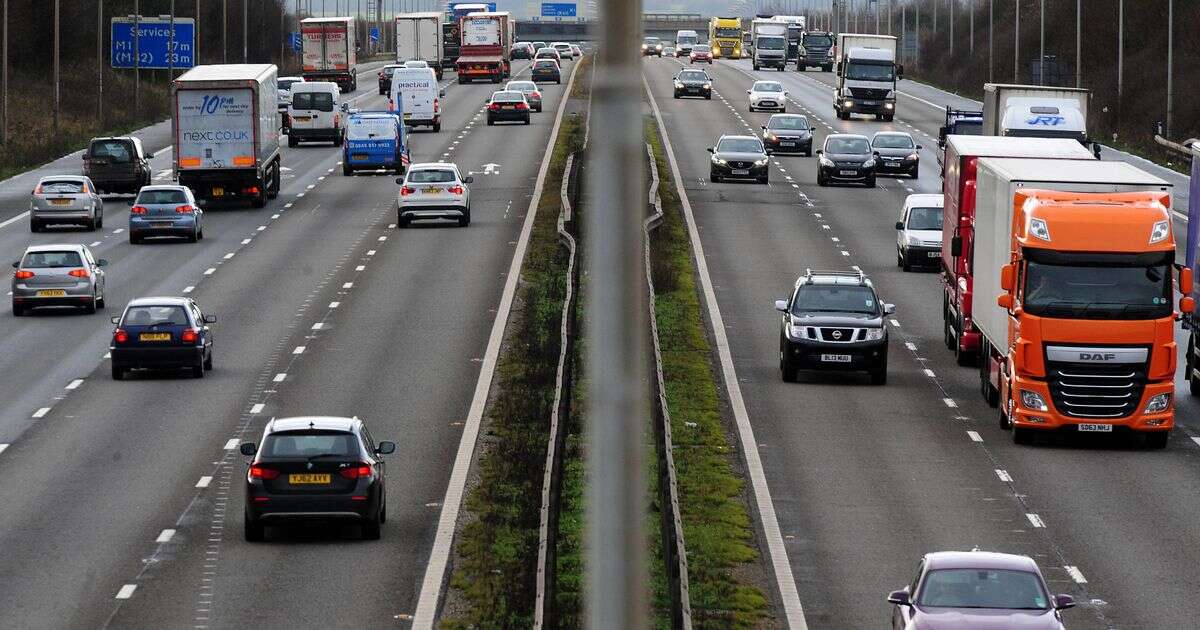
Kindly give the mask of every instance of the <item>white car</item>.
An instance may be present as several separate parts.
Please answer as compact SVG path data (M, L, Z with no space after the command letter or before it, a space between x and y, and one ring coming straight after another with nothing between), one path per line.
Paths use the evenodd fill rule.
M565 42L552 42L549 47L557 51L562 59L566 60L570 60L574 58L574 53L570 44Z
M942 194L910 194L906 198L895 226L897 233L897 264L905 271L910 271L914 266L923 267L936 267L940 265L943 241L943 217L944 199Z
M430 67L427 61L419 59L409 60L403 63L405 68L428 68Z
M748 96L749 111L764 110L777 111L781 113L786 112L786 100L788 93L778 81L756 81L747 92Z
M281 113L286 113L291 103L291 89L293 84L305 82L303 77L295 76L283 76L277 78L278 104L278 111Z
M463 177L455 164L446 162L412 164L404 177L395 180L401 186L397 197L398 227L406 227L414 220L450 219L457 221L460 227L469 226L471 218L470 190L467 186L473 182L472 176Z

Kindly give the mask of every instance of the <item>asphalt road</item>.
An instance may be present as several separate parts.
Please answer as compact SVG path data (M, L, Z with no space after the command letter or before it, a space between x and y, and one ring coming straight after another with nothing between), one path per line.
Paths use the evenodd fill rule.
M263 209L211 210L202 242L130 246L123 231L127 206L108 204L105 231L30 234L24 221L0 228L0 249L15 258L28 242L96 242L97 256L107 258L111 315L133 296L189 293L215 316L215 370L202 380L158 376L113 382L103 357L112 328L105 315L50 314L14 319L6 309L0 316L0 366L8 376L0 387L5 404L0 419L0 473L6 480L0 491L0 618L5 626L22 628L311 626L316 627L375 627L400 624L412 613L482 356L563 86L545 86L546 114L534 114L531 126L485 125L480 109L495 85L457 85L448 78L441 134L418 130L412 137L414 162L448 160L475 174L472 225L466 229L434 224L396 230L393 175L341 176L338 149L319 144L284 150L285 181L279 198ZM250 545L241 540L244 459L235 452L238 441L258 439L269 417L306 414L358 415L377 438L397 441L397 453L388 457L388 518L381 543L360 542L355 528L274 530L265 543ZM386 106L367 80L356 104L364 110Z
M1193 399L1180 403L1178 429L1166 451L1149 451L1110 440L1073 440L1032 447L1016 447L979 394L976 371L958 367L942 343L941 288L936 273L904 273L896 266L894 221L906 194L941 191L933 152L942 110L903 99L894 124L860 118L841 122L833 115L827 75L751 71L748 62L719 62L711 68L718 94L712 101L671 99L671 77L680 67L674 60L647 59L643 68L664 118L693 210L730 346L734 368L754 432L792 569L810 628L880 627L889 616L886 594L908 582L922 554L936 550L977 548L1027 554L1037 559L1055 591L1073 594L1082 605L1065 614L1069 627L1185 628L1200 618L1200 602L1191 596L1200 580L1200 555L1193 542L1200 497L1194 486L1200 449L1190 436L1200 433L1200 415ZM790 93L789 111L806 113L818 128L817 145L827 133L846 131L868 134L885 129L911 131L924 146L920 179L879 178L879 188L815 186L816 158L775 156L769 186L747 183L708 183L708 148L723 133L755 133L771 114L748 112L745 92L755 78L781 80ZM778 320L772 300L786 296L803 269L847 269L856 265L872 278L883 299L898 306L890 325L890 376L886 387L872 387L863 376L809 375L798 384L783 384L778 371ZM939 104L936 90L921 96Z

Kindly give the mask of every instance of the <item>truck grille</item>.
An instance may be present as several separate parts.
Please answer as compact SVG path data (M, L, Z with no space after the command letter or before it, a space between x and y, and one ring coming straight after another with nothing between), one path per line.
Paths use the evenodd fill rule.
M871 99L882 100L886 98L889 90L883 89L867 88L851 87L850 90L851 94L854 98L865 99Z
M1146 365L1142 363L1133 363L1101 365L1079 363L1047 362L1048 382L1053 403L1062 415L1085 418L1120 418L1128 416L1135 412L1141 400L1146 382Z

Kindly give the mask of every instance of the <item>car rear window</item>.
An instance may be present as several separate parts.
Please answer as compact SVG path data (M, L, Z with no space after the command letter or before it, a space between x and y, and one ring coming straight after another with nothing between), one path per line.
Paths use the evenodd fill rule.
M83 190L83 182L71 180L53 180L51 181L43 181L40 185L42 194L52 194L50 193L64 194L81 193Z
M26 254L22 262L21 267L26 268L51 268L74 267L82 267L82 261L79 253L74 251L42 251L40 252L31 252Z
M277 89L284 90L290 90L293 84L298 83L303 81L296 79L283 79L278 81L277 82Z
M341 431L306 430L308 431L292 431L272 433L265 438L260 452L263 457L310 457L324 454L357 457L356 437L352 433Z
M332 94L327 92L302 92L294 95L292 105L294 109L301 110L314 110L328 112L332 112L334 108L334 98Z
M367 140L371 139L386 140L394 140L397 136L397 123L391 120L378 118L351 118L348 125L347 138L355 140Z
M519 102L524 100L524 96L519 92L499 92L494 94L492 98L493 102Z
M105 158L112 162L119 163L131 161L132 156L132 152L131 148L127 142L114 140L94 142L91 146L89 155L93 158Z
M140 204L180 204L189 203L186 194L180 190L173 190L166 189L162 190L144 190L139 194L135 203Z
M453 171L447 170L423 169L411 171L408 176L409 183L447 183L457 181Z
M557 64L552 60L542 60L535 63L535 67L541 69L557 68Z
M123 321L123 325L138 325L149 326L162 324L179 325L188 325L189 323L185 310L182 306L174 305L143 305L130 307L126 312Z

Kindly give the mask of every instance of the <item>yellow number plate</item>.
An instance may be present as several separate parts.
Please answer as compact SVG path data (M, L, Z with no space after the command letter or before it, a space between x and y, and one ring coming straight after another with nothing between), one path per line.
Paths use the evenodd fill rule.
M139 341L170 341L172 337L170 333L166 332L162 332L158 333L141 333L139 336Z
M51 203L54 205L70 205L71 201L70 199L50 199Z
M331 481L331 474L289 474L289 484L294 485L317 484L329 484Z
M224 189L220 187L214 187L212 190L212 195L215 197L220 197L224 195Z
M441 193L443 188L438 187L426 187L423 192L430 194Z
M36 294L37 297L63 297L66 295L66 291L62 289L54 289L50 290L38 290Z

